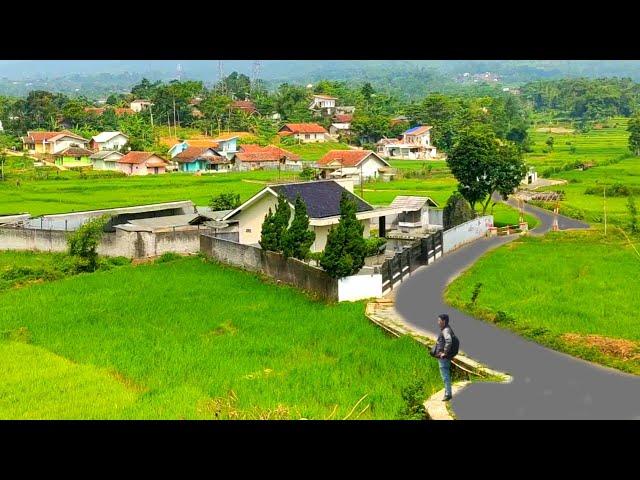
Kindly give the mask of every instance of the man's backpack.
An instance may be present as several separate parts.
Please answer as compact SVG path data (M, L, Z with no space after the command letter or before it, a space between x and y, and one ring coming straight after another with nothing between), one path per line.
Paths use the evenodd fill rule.
M452 329L450 329L452 338L451 348L448 357L450 359L454 358L458 353L459 352L460 342L458 338L455 334Z

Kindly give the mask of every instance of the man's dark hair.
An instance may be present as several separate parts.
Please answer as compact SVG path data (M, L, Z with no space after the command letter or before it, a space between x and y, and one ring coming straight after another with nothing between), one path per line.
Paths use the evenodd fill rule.
M443 320L446 326L447 325L449 324L449 318L448 314L440 314L438 317L438 318Z

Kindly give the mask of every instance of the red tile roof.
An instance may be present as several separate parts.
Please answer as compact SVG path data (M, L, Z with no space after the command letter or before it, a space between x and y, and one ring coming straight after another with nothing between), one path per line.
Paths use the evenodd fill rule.
M288 123L283 126L280 130L288 130L293 133L327 133L325 128L315 123Z
M239 109L245 111L249 113L256 113L257 111L255 104L251 101L247 101L249 100L243 101L240 100L232 102L231 106L234 108Z
M240 146L241 150L237 153L235 155L237 159L243 162L271 162L278 161L284 156L287 160L296 161L300 160L299 156L293 153L272 145L266 146L265 147L254 144L244 144Z
M349 114L336 114L334 117L334 121L338 123L348 123L352 121L353 117L353 115Z
M125 155L118 160L117 159L117 163L132 164L140 164L145 163L149 166L160 166L158 165L150 165L151 163L155 163L158 161L150 157L157 157L161 159L163 165L167 163L158 156L152 152L134 151L130 151Z
M326 165L333 162L337 162L346 167L355 167L368 156L375 153L370 150L331 150L318 161L318 165Z

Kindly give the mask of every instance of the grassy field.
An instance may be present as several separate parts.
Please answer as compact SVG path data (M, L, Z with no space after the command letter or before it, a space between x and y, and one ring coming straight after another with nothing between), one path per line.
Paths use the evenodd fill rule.
M316 161L323 157L328 152L331 150L347 150L350 148L347 144L336 142L324 142L320 143L303 143L296 145L286 145L280 144L279 146L282 148L298 155L304 160L309 161Z
M531 129L530 134L534 143L533 152L525 156L528 162L536 166L539 174L552 167L560 167L577 162L594 162L598 166L582 171L573 169L547 174L549 178L568 181L565 185L543 188L542 190L564 191L565 197L560 206L561 213L593 223L601 223L604 219L604 206L602 193L588 194L587 189L601 192L605 186L611 193L611 188L617 184L627 187L635 196L640 196L640 159L631 155L628 149L627 118L614 118L602 124L605 128L594 128L585 133L545 133ZM608 197L607 202L607 220L620 226L627 222L627 197ZM549 152L545 140L550 136L554 138L554 148ZM553 205L540 205L552 209Z
M267 182L277 180L278 171L256 171L235 173L199 175L176 173L155 176L133 177L122 176L107 178L80 177L77 172L62 172L58 180L22 180L18 183L10 180L0 185L0 214L6 214L27 212L35 216L39 215L144 204L182 200L191 200L198 205L206 205L212 196L222 192L234 192L240 194L243 201L259 191ZM280 178L297 179L297 172L280 172Z
M628 136L627 128L628 118L614 118L602 124L605 128L594 128L585 133L576 132L570 133L550 133L537 131L541 126L530 129L529 134L533 144L531 153L526 154L527 162L537 167L539 174L546 168L561 166L566 163L572 163L578 161L594 161L598 162L607 161L630 153L627 146ZM549 151L545 141L552 136L554 140L553 150ZM572 153L572 145L575 149Z
M640 375L640 314L637 307L640 303L640 289L630 280L636 278L640 269L640 257L621 234L611 231L606 238L601 230L550 233L542 238L526 237L515 241L484 256L469 270L451 284L444 296L450 304L517 332L538 342L580 357ZM478 283L482 285L475 305L471 303L472 291ZM640 249L640 242L636 240L636 249ZM498 311L503 313L496 318Z
M404 418L408 403L402 395L417 384L422 399L441 387L437 365L420 345L408 338L392 339L364 317L364 303L327 304L315 301L293 288L266 283L255 275L211 263L196 257L86 274L0 292L0 416L4 419L58 418L151 419L280 418L343 419L353 412L349 418L384 419ZM15 258L16 265L34 260Z

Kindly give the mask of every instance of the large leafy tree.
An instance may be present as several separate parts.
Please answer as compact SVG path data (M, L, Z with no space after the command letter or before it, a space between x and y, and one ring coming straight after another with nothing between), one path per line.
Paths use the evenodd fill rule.
M510 142L498 140L488 128L477 128L463 132L447 158L447 163L452 173L459 183L458 190L469 203L474 211L477 203L481 203L483 216L491 201L492 195L497 192L505 198L512 193L526 174L526 168L519 149Z
M628 142L629 148L636 156L640 155L640 115L630 119L628 125L629 138Z
M315 232L309 230L309 218L307 212L306 205L299 194L296 198L294 206L294 216L290 226L285 233L282 242L282 250L285 257L293 257L302 260L308 259L310 252L310 248L315 239Z
M357 207L355 201L343 192L340 203L341 216L338 225L330 229L327 239L327 243L319 265L333 278L342 278L356 273L363 267L367 248L363 235L364 225L356 218Z
M68 237L68 254L76 258L76 268L80 271L95 271L98 267L98 255L97 250L103 235L104 229L109 220L108 214L92 219L85 223Z

